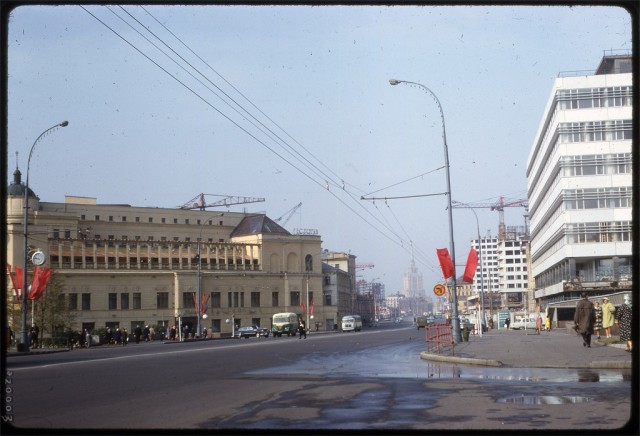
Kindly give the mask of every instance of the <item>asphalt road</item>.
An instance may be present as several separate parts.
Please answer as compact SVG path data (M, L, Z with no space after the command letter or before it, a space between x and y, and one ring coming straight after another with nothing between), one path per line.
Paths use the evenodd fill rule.
M551 369L533 374L522 368L485 368L439 365L419 359L425 348L423 333L405 323L354 333L310 334L307 339L281 338L257 338L169 344L155 343L131 344L126 347L98 347L53 354L9 357L7 376L11 383L12 424L20 429L141 430L197 430L264 429L298 433L303 429L344 430L390 430L413 429L444 430L560 430L564 429L609 430L623 427L631 415L631 370L598 370L588 371Z

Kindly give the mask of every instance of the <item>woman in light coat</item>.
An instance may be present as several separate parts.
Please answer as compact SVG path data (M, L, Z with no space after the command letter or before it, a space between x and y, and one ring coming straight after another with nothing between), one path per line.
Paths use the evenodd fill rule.
M602 311L602 328L604 329L606 338L611 338L611 328L614 324L615 318L614 319L615 310L615 306L609 302L609 300L606 296L603 300Z

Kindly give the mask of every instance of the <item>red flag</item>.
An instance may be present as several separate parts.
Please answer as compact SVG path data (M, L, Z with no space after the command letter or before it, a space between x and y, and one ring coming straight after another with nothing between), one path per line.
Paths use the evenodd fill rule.
M305 302L301 302L301 306L303 313L306 313L306 307L304 303Z
M20 296L18 290L19 289L15 275L12 271L11 265L7 262L7 270L13 286L14 292L16 296L16 298L20 299Z
M466 267L462 278L463 282L467 282L472 283L476 270L478 263L478 256L476 251L472 246L468 256Z
M311 300L310 305L310 315L313 315L314 311L314 305L313 300Z
M31 284L28 299L33 300L37 300L42 297L43 294L46 289L46 286L51 275L51 271L49 268L45 268L41 269L36 265L34 272L34 277Z
M454 265L451 258L447 248L437 249L437 254L442 271L445 279L454 276L455 272Z

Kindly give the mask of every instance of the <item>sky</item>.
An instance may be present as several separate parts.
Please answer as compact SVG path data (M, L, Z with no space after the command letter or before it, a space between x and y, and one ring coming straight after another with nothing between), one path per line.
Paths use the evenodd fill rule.
M632 50L632 18L626 10L613 6L237 6L210 5L114 6L23 6L9 12L7 47L7 128L3 159L8 185L16 166L25 174L29 150L40 133L67 119L68 127L55 129L37 142L30 164L29 185L44 202L64 202L65 195L96 197L99 204L127 204L145 207L179 207L204 192L210 202L229 196L265 198L263 202L213 209L266 213L272 220L282 217L302 202L284 227L318 230L325 250L353 253L358 264L371 264L375 267L358 270L358 279L384 283L387 296L402 290L403 277L413 257L428 293L442 278L435 249L450 247L444 144L446 136L452 200L476 205L527 199L526 163L555 79L562 71L594 71L606 50ZM453 226L457 271L462 274L472 238L498 234L498 213L485 207L476 210L453 209ZM506 226L525 226L524 207L505 207ZM407 84L389 85L390 78L419 83L428 89Z

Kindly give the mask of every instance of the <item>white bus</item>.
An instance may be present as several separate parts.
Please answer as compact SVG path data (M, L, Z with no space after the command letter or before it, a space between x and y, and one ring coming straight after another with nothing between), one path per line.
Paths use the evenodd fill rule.
M360 315L347 315L342 318L342 331L360 331L362 327L362 321Z

